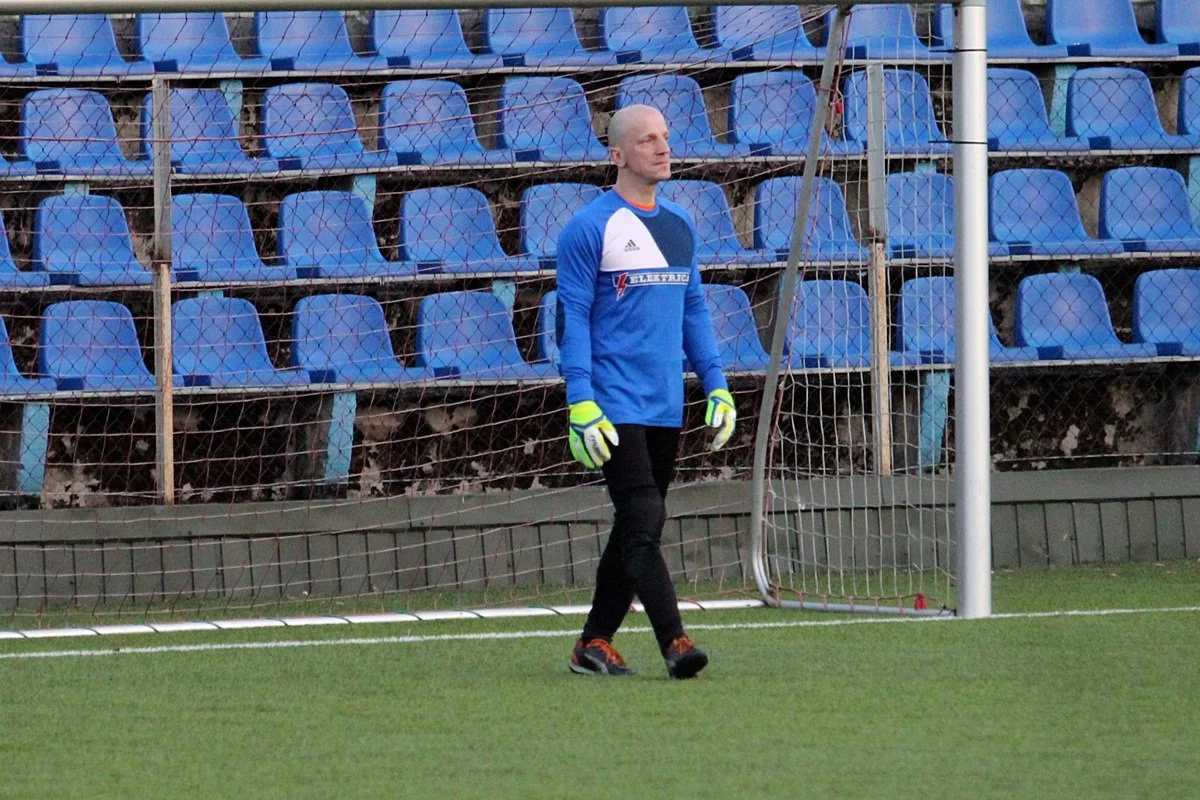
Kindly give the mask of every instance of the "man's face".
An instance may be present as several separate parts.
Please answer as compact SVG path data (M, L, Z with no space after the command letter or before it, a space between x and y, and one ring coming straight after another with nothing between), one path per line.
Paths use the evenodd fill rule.
M669 133L664 119L660 113L647 111L633 120L621 143L612 148L611 156L613 163L645 182L652 183L668 180L671 176L670 149L668 139Z

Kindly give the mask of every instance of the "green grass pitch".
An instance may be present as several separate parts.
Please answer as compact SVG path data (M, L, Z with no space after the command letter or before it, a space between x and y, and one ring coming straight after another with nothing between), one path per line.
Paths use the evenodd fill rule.
M1200 611L1000 618L977 621L898 621L755 628L762 623L828 623L848 618L783 611L695 612L684 619L713 658L709 669L693 682L668 681L641 616L631 617L617 644L640 675L608 680L570 674L565 665L579 620L560 618L345 626L0 642L0 797L27 798L386 798L727 798L1196 797L1200 773ZM997 573L994 610L1001 613L1200 606L1200 562ZM37 652L180 647L193 650L14 659ZM330 642L268 649L198 649L217 645ZM462 639L463 634L512 634L509 638Z

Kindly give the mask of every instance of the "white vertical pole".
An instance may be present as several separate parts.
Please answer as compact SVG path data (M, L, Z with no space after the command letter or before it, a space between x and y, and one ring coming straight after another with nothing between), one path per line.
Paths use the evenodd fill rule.
M956 10L954 30L953 97L955 212L956 356L955 372L956 474L956 536L958 544L958 615L969 619L991 615L990 444L987 212L988 172L986 90L986 0L960 0Z
M893 471L892 450L893 446L888 332L890 325L886 243L888 235L885 147L886 123L883 66L871 63L867 68L867 132L868 207L870 260L868 277L871 314L870 350L871 354L873 441L875 456L874 468L877 474L890 476Z

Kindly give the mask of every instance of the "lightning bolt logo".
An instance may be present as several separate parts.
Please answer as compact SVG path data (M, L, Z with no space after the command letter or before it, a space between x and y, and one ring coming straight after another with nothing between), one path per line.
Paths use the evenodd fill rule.
M615 277L613 281L616 292L616 297L618 300L622 298L628 287L628 273L621 273L620 275Z

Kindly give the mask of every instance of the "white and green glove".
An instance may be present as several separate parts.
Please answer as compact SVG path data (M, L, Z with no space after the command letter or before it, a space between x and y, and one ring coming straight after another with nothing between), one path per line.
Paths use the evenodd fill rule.
M611 458L609 443L615 446L620 443L617 430L594 401L581 401L570 405L569 430L569 446L574 459L589 469L597 469Z
M718 389L709 393L705 419L705 423L716 430L711 446L711 450L716 451L722 448L733 435L736 419L736 410L733 399L729 392L724 389Z

